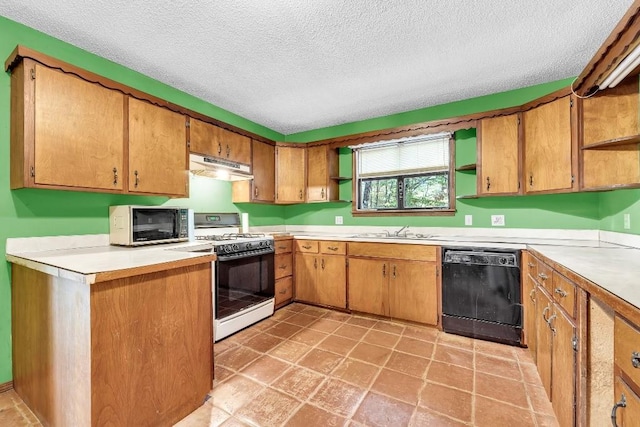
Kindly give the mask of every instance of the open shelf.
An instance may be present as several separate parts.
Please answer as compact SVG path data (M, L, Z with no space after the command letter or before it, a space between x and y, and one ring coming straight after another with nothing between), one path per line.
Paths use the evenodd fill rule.
M461 196L456 196L457 201L458 200L471 199L476 199L480 197L481 196L475 195L459 195Z
M582 147L583 150L612 148L612 147L629 145L640 144L640 135L633 135L633 136L618 138L613 139L595 143L589 144Z
M331 180L344 181L352 180L352 177L333 176L332 176L330 178Z
M476 163L472 163L474 164L469 164L463 165L455 169L457 171L475 171L477 166Z

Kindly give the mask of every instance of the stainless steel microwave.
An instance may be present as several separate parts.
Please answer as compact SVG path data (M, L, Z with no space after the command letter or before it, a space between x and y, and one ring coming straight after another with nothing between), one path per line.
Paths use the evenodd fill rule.
M133 246L188 241L190 226L188 209L184 208L161 206L144 206L122 205L120 206L110 206L109 210L110 238L110 244L114 245Z

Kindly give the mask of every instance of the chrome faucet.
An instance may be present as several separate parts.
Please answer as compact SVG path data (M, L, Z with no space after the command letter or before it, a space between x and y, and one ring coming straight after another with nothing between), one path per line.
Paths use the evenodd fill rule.
M399 234L404 231L406 236L406 231L409 227L409 225L405 225L407 226L404 226L393 234L397 237L401 235Z

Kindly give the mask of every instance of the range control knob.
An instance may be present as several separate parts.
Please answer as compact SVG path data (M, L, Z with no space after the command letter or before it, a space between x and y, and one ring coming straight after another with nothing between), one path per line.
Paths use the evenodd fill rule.
M507 258L505 257L500 257L498 260L499 264L502 265L506 265L507 263Z

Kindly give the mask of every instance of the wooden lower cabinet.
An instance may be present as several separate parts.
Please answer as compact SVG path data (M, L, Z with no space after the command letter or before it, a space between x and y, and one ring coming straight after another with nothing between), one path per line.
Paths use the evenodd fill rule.
M275 308L278 309L291 302L293 298L293 260L292 247L293 239L290 237L283 237L277 236L274 243L275 247L274 263L275 281Z
M536 327L537 299L536 282L526 271L522 278L523 286L522 301L523 305L524 329L524 344L528 347L535 363L536 357L537 346Z
M435 262L406 259L391 259L383 257L377 258L376 254L401 253L411 255L411 246L404 251L402 247L412 245L382 244L365 244L359 243L353 245L353 252L350 245L349 252L366 256L349 256L349 309L361 312L433 325L438 325L437 267ZM426 259L435 259L435 248L428 248L427 252L419 255Z
M536 297L537 301L536 317L535 321L536 327L536 363L542 384L548 396L551 397L551 374L552 352L552 333L548 323L548 319L551 315L552 306L553 304L550 297L541 287L537 287Z
M50 275L15 264L12 268L12 321L14 389L44 425L76 426L107 425L143 425L166 426L172 425L202 405L212 386L213 374L213 352L211 262L90 284Z
M615 369L614 398L615 418L617 426L640 426L640 398L638 394L640 390L640 328L616 314L614 322L614 349Z
M335 242L332 247L331 242L304 241L296 243L297 250L295 258L295 300L321 305L345 309L347 305L346 294L346 259L344 255L333 255L326 253L332 248L344 248L344 243Z

